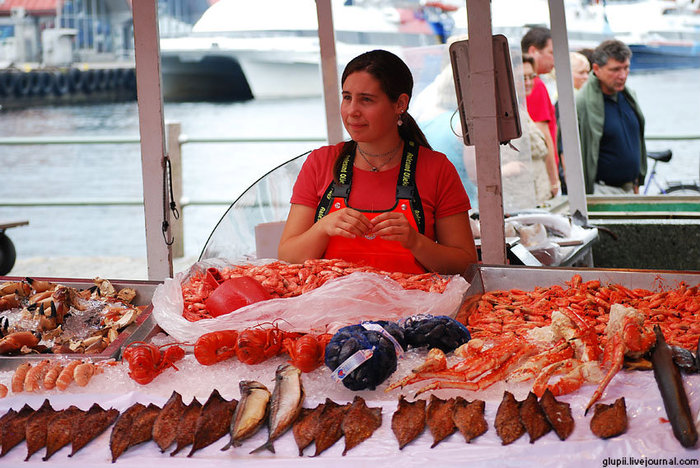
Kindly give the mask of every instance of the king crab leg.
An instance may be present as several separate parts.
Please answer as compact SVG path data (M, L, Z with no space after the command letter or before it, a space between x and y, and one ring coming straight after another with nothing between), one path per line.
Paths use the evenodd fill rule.
M416 392L415 397L427 391L442 389L482 390L503 379L507 372L524 357L533 352L533 347L521 346L512 354L495 368L492 368L490 372L479 380L475 382L464 380L438 380L422 388Z
M566 341L560 340L556 345L536 355L529 359L522 365L513 371L506 379L510 382L523 382L535 378L543 368L551 364L573 357L574 349Z
M611 366L606 375L599 385L585 409L585 415L591 407L602 395L607 386L623 365L625 354L630 353L638 354L647 351L655 341L655 336L643 327L644 316L635 309L614 304L611 310L611 319L606 330L609 335L603 357L603 362L610 362Z
M622 367L624 359L624 351L625 353L624 345L619 335L614 335L612 347L613 345L612 365L594 393L586 407L583 415L587 414L590 408L602 395L605 389L612 379Z

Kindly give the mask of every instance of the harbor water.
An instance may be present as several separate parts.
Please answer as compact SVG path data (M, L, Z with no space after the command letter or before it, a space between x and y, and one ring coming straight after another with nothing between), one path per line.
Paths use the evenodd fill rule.
M28 219L29 225L6 231L16 246L17 258L69 256L105 256L146 257L143 206L1 206L12 202L64 200L140 200L143 194L139 144L112 144L107 145L68 145L0 146L0 221ZM321 138L325 136L325 116L322 98L285 100L255 100L239 103L165 103L165 122L180 122L185 135L203 137L260 138L270 137ZM183 196L190 201L233 201L260 177L280 164L320 145L316 142L302 143L215 143L190 143L183 145ZM139 136L137 102L115 103L74 106L39 107L17 110L0 110L0 137ZM700 69L631 74L628 83L636 92L646 117L646 135L700 135ZM699 180L700 140L647 142L650 150L671 148L674 154L671 162L658 167L659 182ZM183 208L185 257L197 258L215 226L228 207L225 203L205 206L198 203Z

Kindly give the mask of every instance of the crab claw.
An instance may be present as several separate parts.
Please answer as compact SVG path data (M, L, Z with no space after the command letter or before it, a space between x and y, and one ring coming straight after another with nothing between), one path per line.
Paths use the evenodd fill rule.
M584 415L587 415L587 413L591 407L602 395L605 389L612 379L622 367L624 359L625 347L622 339L618 333L613 336L613 344L612 342L613 349L611 361L612 361L612 365L605 377L599 385L585 409Z
M30 347L30 348L35 346L40 342L41 335L37 336L37 332L25 331L11 333L0 339L0 354L21 350L25 346Z

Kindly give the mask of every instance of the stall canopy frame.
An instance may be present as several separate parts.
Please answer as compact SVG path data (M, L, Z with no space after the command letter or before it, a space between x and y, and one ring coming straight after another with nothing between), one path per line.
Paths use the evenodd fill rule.
M132 3L133 9L139 117L141 145L148 271L149 280L160 280L173 275L172 252L167 242L170 235L167 201L163 194L163 177L166 159L157 16L157 0L140 0ZM475 94L471 103L477 116L474 123L482 239L482 261L491 264L506 264L502 190L497 128L490 0L466 0L468 35L474 47L470 48L470 62L484 92ZM565 71L556 74L569 201L571 213L579 212L582 222L587 222L587 212L570 65L566 23L563 0L549 0L550 21L553 38L556 70ZM325 109L329 142L333 143L343 139L339 108L339 88L335 71L337 67L331 4L330 0L316 0L317 8Z

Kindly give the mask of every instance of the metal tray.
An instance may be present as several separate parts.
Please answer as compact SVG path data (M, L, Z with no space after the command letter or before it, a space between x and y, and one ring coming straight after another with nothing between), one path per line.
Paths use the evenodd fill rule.
M694 271L614 269L512 266L492 265L474 265L464 275L470 284L465 296L465 305L460 312L459 321L465 321L484 293L488 291L498 290L519 289L527 291L539 286L546 287L557 285L565 286L565 282L571 280L574 274L579 274L583 281L598 280L603 284L620 284L628 288L641 288L653 290L660 286L667 288L672 288L682 281L692 287L700 284L700 272Z
M109 280L116 289L132 288L137 292L132 304L139 306L148 306L137 318L134 322L125 328L110 345L100 353L89 354L75 353L53 354L48 353L13 356L0 356L0 370L14 369L20 364L27 361L36 361L59 358L80 359L88 358L94 361L119 358L122 348L134 341L140 341L152 334L157 325L152 317L152 309L151 300L156 288L161 282L156 281L136 280L127 281L123 280ZM94 282L90 279L66 278L32 277L33 279L44 280L80 289L93 286ZM22 277L0 276L0 283L11 281L20 281L26 279Z

